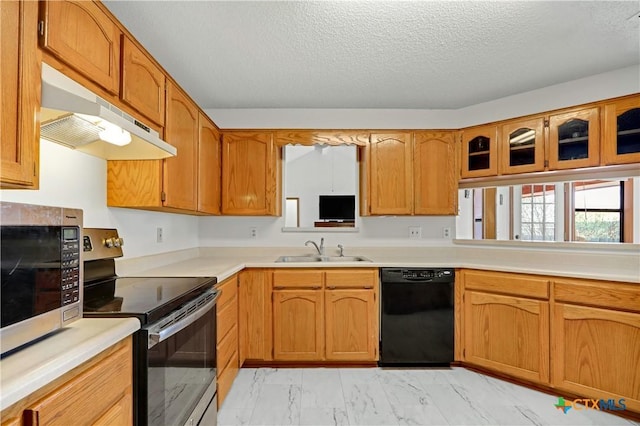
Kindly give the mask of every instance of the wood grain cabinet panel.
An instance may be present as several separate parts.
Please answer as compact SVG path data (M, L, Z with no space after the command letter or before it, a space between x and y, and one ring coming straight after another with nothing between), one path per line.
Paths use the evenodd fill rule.
M239 360L240 343L239 332L240 327L239 308L238 276L234 275L216 285L216 289L221 292L217 302L216 321L216 347L217 351L216 362L217 374L218 402L218 408L221 407L232 383L239 369L238 358Z
M599 107L577 110L549 116L549 169L554 170L596 166L600 164L600 132Z
M41 46L60 60L68 65L112 94L118 95L120 80L120 42L121 32L117 25L95 2L87 1L59 0L43 2L45 34L41 37Z
M498 148L497 126L493 125L488 125L464 129L462 132L461 161L461 177L466 178L496 176L498 172Z
M640 314L559 303L554 305L554 314L552 331L553 341L553 369L552 384L559 389L598 399L625 399L626 408L640 413L640 370L637 365L640 358Z
M604 123L602 147L604 164L611 164L640 163L640 94L635 96L615 101L604 106Z
M377 301L374 290L352 290L339 289L325 291L326 349L326 360L363 361L372 361L377 359L378 331L377 310Z
M280 215L280 203L279 184L280 180L276 149L271 133L249 132L235 132L233 133L224 133L222 140L222 213L226 215Z
M464 318L465 359L469 363L488 368L517 377L539 383L549 383L549 303L545 301L471 291L465 291L464 300L465 305Z
M218 130L211 120L200 112L199 117L198 169L198 212L216 215L220 214L221 208L221 152L220 135Z
M0 180L2 188L38 189L38 180L39 136L40 132L39 113L41 93L41 80L40 57L37 45L37 37L38 3L33 1L1 1L0 8L2 49L0 49L0 70L1 74L0 95Z
M273 271L273 283L274 289L283 288L308 288L319 289L323 287L323 272L318 270L303 270L282 269Z
M324 356L324 331L323 292L319 290L297 290L274 290L273 295L273 336L274 360L292 361L307 360L322 360Z
M199 133L198 120L198 111L196 106L175 84L169 83L167 93L167 111L165 135L166 141L177 148L177 156L164 159L163 185L165 194L164 206L180 209L195 211L197 206L197 150Z
M121 99L152 121L160 126L164 126L165 112L165 92L166 78L163 72L148 55L127 37L122 35L122 64Z
M411 133L395 133L393 134L371 134L369 150L369 183L368 187L370 192L368 213L375 215L385 214L410 215L413 211L413 139Z
M414 136L413 168L414 172L414 200L413 213L417 215L457 215L458 185L458 172L456 168L456 156L454 132L416 132Z
M240 340L239 365L243 365L246 359L255 360L272 360L272 349L273 345L272 334L272 326L273 320L271 295L272 289L271 275L267 270L257 269L244 269L239 276L240 285L239 289L240 319Z
M127 339L126 344L101 362L71 380L25 410L25 417L32 425L58 425L65 426L73 424L110 424L129 425L133 423L132 404L132 380L133 376L131 339Z

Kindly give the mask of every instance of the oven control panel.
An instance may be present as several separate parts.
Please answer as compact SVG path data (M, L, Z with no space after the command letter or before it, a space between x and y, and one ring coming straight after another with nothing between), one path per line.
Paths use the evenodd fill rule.
M61 274L62 306L68 305L79 301L80 295L80 239L79 237L80 231L78 227L62 227L61 268Z
M83 247L84 261L103 259L111 259L123 256L122 246L124 245L124 239L119 236L117 229L99 228L84 228Z

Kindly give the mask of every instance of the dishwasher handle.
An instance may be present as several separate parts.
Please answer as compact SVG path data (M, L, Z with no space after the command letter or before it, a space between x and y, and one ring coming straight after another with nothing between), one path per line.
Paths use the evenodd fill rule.
M148 332L148 349L152 348L161 342L173 336L187 327L191 325L211 310L215 306L221 291L212 289L204 293L196 299L188 303L147 328Z

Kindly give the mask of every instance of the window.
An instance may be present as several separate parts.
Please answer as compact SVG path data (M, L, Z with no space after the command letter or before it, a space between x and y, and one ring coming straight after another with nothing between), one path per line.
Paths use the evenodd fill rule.
M555 185L522 185L521 204L521 216L520 239L527 241L551 241L555 240Z
M588 181L586 182L572 182L572 192L574 196L574 234L573 241L604 242L622 242L623 219L623 203L624 181Z

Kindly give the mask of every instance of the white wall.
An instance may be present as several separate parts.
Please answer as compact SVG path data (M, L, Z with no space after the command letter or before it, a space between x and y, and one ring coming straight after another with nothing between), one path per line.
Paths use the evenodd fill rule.
M640 92L640 66L636 65L503 98L455 110L375 109L206 109L205 112L222 128L263 128L356 129L454 129L556 109Z
M510 240L510 193L508 185L502 187L497 187L496 198L496 240Z
M198 217L128 209L108 208L106 204L106 161L41 139L40 150L40 190L0 190L0 200L5 201L54 206L80 208L84 210L84 227L115 227L125 239L124 257L135 257L194 247L198 247ZM156 243L156 227L164 227L164 243Z

